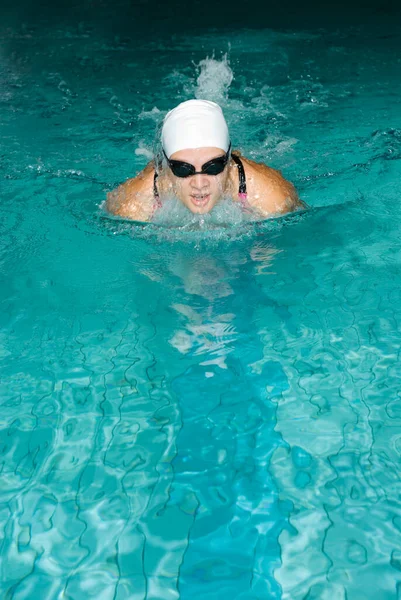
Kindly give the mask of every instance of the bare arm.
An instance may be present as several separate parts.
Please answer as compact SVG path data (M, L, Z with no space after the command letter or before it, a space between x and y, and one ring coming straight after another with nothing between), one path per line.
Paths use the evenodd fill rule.
M269 214L273 213L280 214L285 214L293 211L299 208L305 208L306 206L299 198L296 190L293 184L285 179L280 172L269 167L265 167L268 171L264 177L262 183L264 189L264 193L261 197L261 201L258 205L259 210L264 214Z
M262 216L269 216L273 214L284 214L306 206L299 198L294 186L282 176L281 172L265 165L248 160L242 157L246 172L247 187L249 188L248 195L249 203L260 212Z
M131 219L141 221L148 221L152 218L154 204L153 189L154 166L152 161L134 178L128 180L117 188L107 194L106 209L112 214Z

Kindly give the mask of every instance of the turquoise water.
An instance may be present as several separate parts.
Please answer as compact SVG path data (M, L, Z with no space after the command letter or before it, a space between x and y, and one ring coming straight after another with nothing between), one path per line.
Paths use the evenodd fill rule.
M232 28L168 32L156 24L150 36L140 31L116 36L88 21L2 25L0 116L2 136L1 189L1 392L0 485L1 598L132 600L153 599L383 600L401 598L401 561L400 246L401 130L400 29L384 14L369 26L287 30ZM255 224L224 204L204 222L165 209L154 224L144 225L109 218L102 206L106 192L144 166L152 152L155 129L168 108L195 95L222 103L236 147L252 159L266 161L294 182L310 211Z

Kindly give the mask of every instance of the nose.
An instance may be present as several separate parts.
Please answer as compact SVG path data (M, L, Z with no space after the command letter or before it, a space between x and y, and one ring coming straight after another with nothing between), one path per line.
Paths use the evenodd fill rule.
M191 179L191 186L197 189L198 190L200 190L208 186L209 183L207 175L204 175L203 173L200 173L193 175Z

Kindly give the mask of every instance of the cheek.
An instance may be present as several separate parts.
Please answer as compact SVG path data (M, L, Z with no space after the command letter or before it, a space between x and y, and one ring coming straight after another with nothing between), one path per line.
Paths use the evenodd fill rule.
M227 184L227 180L226 177L222 176L217 176L214 180L213 187L213 191L220 194L224 193Z
M185 196L189 195L191 191L191 187L189 181L189 179L185 179L183 178L178 180L176 184L176 191L177 195L182 197Z
M186 194L187 186L187 180L183 178L179 178L172 176L170 179L172 187L173 192L177 197L181 197Z

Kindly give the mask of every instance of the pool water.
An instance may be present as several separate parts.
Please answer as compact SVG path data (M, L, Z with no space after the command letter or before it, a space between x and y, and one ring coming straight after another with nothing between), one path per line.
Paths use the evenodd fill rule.
M401 598L401 401L400 394L401 250L400 246L401 130L400 27L387 13L362 26L284 29L242 27L170 29L153 22L150 36L137 24L120 35L112 34L100 2L98 21L63 19L46 28L46 18L2 24L0 118L2 135L0 244L1 276L1 380L0 485L1 597L10 599L73 600L211 599L360 600ZM111 218L102 207L106 192L144 167L152 153L156 129L168 108L195 95L222 103L236 148L254 160L267 162L294 182L310 210L261 223L252 221L225 202L204 220L180 213L175 204L147 225Z

